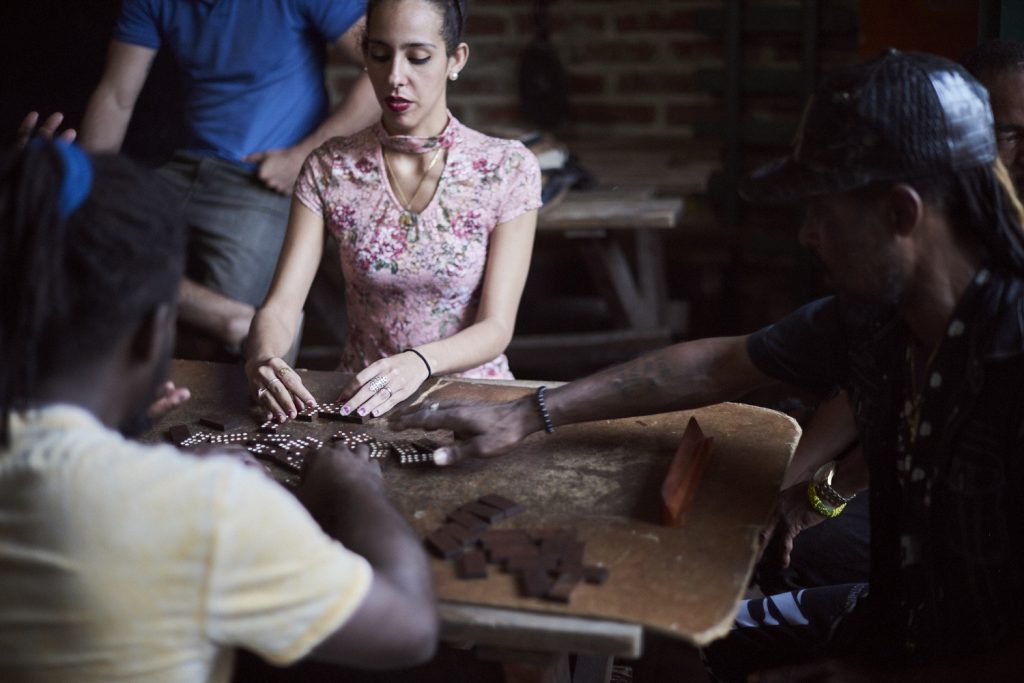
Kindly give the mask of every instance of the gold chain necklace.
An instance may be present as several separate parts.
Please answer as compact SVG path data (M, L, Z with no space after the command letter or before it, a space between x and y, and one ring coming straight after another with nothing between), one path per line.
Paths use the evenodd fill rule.
M411 198L407 200L396 175L390 163L386 150L381 151L393 186L398 192L400 201L404 205L404 209L399 219L399 224L406 228L408 241L417 241L419 236L418 223L419 213L412 211L412 206L423 185L439 158L444 148L438 147L415 189ZM409 232L415 229L415 237L410 237Z

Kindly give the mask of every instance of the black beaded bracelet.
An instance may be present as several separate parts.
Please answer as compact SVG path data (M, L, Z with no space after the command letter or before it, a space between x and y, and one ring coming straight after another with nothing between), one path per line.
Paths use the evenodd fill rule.
M404 351L413 353L416 355L422 360L426 367L428 372L427 379L429 379L432 375L432 368L427 360L420 352L413 348L408 348Z
M554 433L555 429L549 412L546 406L545 398L546 386L541 386L537 389L536 396L536 400L539 412L543 422L545 431L549 434Z

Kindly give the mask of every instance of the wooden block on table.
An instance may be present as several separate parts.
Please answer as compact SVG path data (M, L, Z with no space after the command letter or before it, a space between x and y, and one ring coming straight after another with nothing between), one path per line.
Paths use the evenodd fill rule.
M502 566L505 571L511 573L517 573L533 569L544 569L541 563L542 557L538 554L531 555L525 554L515 554L503 559Z
M475 542L479 535L460 525L454 523L450 523L443 526L438 530L454 538L464 546L469 545Z
M481 551L471 551L464 554L456 560L456 571L459 578L464 579L483 579L487 577L486 559Z
M514 556L523 556L538 557L540 554L535 546L514 543L510 544L493 544L486 547L486 551L489 561L496 563L501 563Z
M575 572L562 572L543 596L547 599L555 601L568 603L571 599L572 594L580 582L581 575Z
M582 568L582 577L585 582L598 585L601 585L605 583L609 577L609 571L606 567L593 565L587 565Z
M541 597L546 595L553 583L551 578L547 571L539 568L525 570L520 575L520 584L523 594L527 597Z
M486 522L471 514L458 511L447 514L447 519L464 527L475 533L480 534L487 530L488 526Z
M192 429L186 424L178 424L171 427L167 430L166 435L169 441L178 446L187 440L192 436Z
M565 546L561 554L561 560L560 567L565 568L573 568L578 572L583 564L585 544L579 541L572 541Z
M425 540L429 548L436 554L445 559L449 559L457 556L461 554L463 550L463 546L455 539L447 534L440 531L435 531L427 536Z
M490 525L504 518L501 510L479 502L474 502L463 505L458 511L466 512L482 519Z
M501 519L507 519L523 512L522 506L515 502L497 494L491 493L479 498L478 502L500 510L502 514Z
M679 447L670 465L660 491L662 502L663 525L681 527L685 520L685 516L693 499L711 453L712 438L705 437L695 418L691 417L688 423Z
M489 547L493 545L510 545L514 544L523 545L531 545L532 541L529 534L524 531L516 529L498 530L490 529L482 533L479 540L485 547Z

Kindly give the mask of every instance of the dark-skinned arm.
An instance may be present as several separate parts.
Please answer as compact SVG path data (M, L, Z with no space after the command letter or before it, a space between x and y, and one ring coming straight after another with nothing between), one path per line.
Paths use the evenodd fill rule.
M546 403L555 426L587 421L618 418L700 407L737 398L749 391L773 381L755 367L747 353L745 337L725 337L684 342L640 357L632 361L550 390L546 393ZM467 457L491 457L505 452L530 434L544 428L534 395L511 402L499 404L460 402L442 403L428 402L417 409L396 415L391 421L396 428L452 429L460 441L434 454L437 464L450 464Z

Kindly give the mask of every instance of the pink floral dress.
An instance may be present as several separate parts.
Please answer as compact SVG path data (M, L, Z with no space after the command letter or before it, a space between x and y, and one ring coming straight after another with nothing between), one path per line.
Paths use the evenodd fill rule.
M451 116L444 133L438 138L419 139L419 150L447 146L447 159L434 196L412 225L401 215L406 212L388 183L381 148L408 144L409 138L389 138L380 123L351 137L332 139L310 154L297 180L295 197L321 216L340 247L349 329L338 370L356 373L375 361L408 348L449 337L475 322L492 229L540 206L541 178L536 158L520 142L493 138L471 130ZM462 377L512 379L506 356L502 355L473 369L458 374Z

